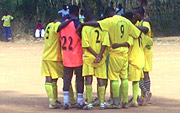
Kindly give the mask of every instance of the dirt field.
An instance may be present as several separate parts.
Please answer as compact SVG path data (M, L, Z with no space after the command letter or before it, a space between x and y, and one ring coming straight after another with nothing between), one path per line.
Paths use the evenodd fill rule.
M79 113L83 112L88 113L96 113L94 112L103 113L116 113L120 112L133 113L180 113L180 67L180 37L171 37L167 38L159 38L155 39L154 44L153 72L149 73L151 74L152 87L151 88L153 94L152 101L152 105L135 108L124 109L116 110L104 110L102 111L97 108L90 111L77 110L75 109L65 111L61 109L53 110L48 109L48 100L46 96L44 85L44 78L40 74L42 53L43 51L43 45L42 41L30 42L32 43L22 42L0 42L0 113L54 113L58 112L65 113ZM59 80L59 97L62 102L62 80ZM129 91L130 95L132 94L131 87L131 83L130 83ZM107 90L106 100L109 95L109 90ZM93 92L97 91L94 87ZM95 94L94 92L94 98Z

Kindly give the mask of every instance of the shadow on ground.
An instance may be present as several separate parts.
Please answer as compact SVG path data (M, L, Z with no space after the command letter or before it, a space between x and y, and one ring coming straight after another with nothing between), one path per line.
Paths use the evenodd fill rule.
M77 110L76 109L66 110L67 111L60 109L52 110L48 109L48 100L47 98L40 95L32 95L22 94L18 92L10 91L1 91L0 94L0 113L42 113L40 112L47 113L54 113L58 112L65 113L79 113L83 112L92 113L98 112L99 113L115 113L120 112L125 113L123 112L130 113L179 113L180 111L180 100L176 100L165 98L154 96L153 95L152 101L152 105L144 106L143 106L136 108L109 110L99 110L96 106L93 110L89 111ZM62 101L62 98L59 99ZM93 94L94 96L96 95L94 94Z

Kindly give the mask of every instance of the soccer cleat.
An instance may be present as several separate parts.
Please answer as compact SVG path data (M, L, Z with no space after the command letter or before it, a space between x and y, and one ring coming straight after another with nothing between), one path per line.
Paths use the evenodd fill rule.
M93 101L93 103L92 101L93 106L99 106L100 105L100 101L98 97L96 97Z
M138 107L138 103L136 102L132 102L128 105L131 107Z
M104 104L100 104L100 109L102 110L106 109L106 105Z
M58 109L62 107L64 105L60 104L62 103L60 102L57 100L56 99L55 105L49 104L49 108L52 109Z
M107 104L113 104L113 100L114 99L110 98L109 99L107 102Z
M111 104L107 103L106 106L107 109L118 109L122 108L122 105L120 104Z
M79 102L77 106L76 105L77 109L83 109L83 108L85 105L84 104L80 105Z
M75 104L70 104L69 107L72 108L76 108L77 106L76 102Z
M128 109L129 106L127 102L126 103L122 103L122 108Z
M83 110L92 110L93 109L93 105L91 104L87 104L89 105L85 105L83 108Z
M68 110L69 109L69 105L67 104L66 103L63 107L64 110Z

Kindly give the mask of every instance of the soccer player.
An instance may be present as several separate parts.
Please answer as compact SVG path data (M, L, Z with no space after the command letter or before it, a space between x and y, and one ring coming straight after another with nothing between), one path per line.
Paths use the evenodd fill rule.
M137 101L139 89L139 83L141 75L143 72L142 70L144 66L144 53L143 48L147 45L152 45L153 43L152 39L149 37L143 34L138 39L134 39L134 41L132 37L129 37L128 44L130 46L128 54L129 58L128 61L129 59L128 80L131 81L132 81L133 91L133 98L132 98L130 103L128 104L132 107L137 107L138 105ZM130 20L134 25L137 21L133 16L133 14L132 12L128 12L123 16ZM142 28L138 28L146 33L147 31L146 27L145 30L141 27Z
M13 39L12 32L11 34L10 22L14 19L10 14L9 16L7 11L6 11L4 16L3 16L1 20L2 20L3 26L4 37L8 43L9 40L8 39L9 37Z
M45 35L44 39L45 41L45 45L43 54L43 58L41 70L41 75L46 77L45 87L46 91L47 94L50 102L49 107L49 108L53 109L61 107L59 102L58 101L57 82L58 78L63 76L63 66L61 62L62 60L60 46L58 39L58 36L57 29L60 24L60 22L56 20L57 21L52 22L48 24L45 31Z
M106 66L106 51L108 46L110 46L109 37L109 36L108 32L104 31L103 31L99 28L89 26L85 26L82 30L82 45L84 53L83 60L83 76L85 77L86 81L86 93L87 105L83 107L83 109L88 110L93 108L92 101L92 85L93 75L97 78L98 84L98 93L100 101L100 109L104 109L105 107L104 102L105 90L105 86L103 82L104 79L107 79ZM85 12L85 22L92 21L94 20L93 11L92 9L86 9Z
M141 78L140 83L140 87L142 91L144 96L144 100L142 100L142 104L145 105L148 103L151 103L150 98L152 94L151 95L150 88L150 81L149 72L152 71L152 61L153 53L152 46L148 45L144 48L145 63L144 72L144 77L143 81ZM147 19L144 18L144 11L143 7L138 7L134 9L134 14L136 19L137 18L139 22L140 20L139 26L143 26L148 28L148 32L146 34L147 36L152 37L153 33L152 32L152 27L151 22Z
M67 24L65 21L69 21L70 18L74 17L78 17L79 10L78 6L74 5L73 5L69 7L70 12L70 16L65 19L64 22L59 26L60 34L61 38L60 39L61 44L63 53L63 64L64 68L63 85L64 104L64 110L69 109L69 92L71 81L73 74L74 70L75 71L76 77L77 90L78 94L77 101L78 105L77 107L78 109L82 109L83 105L83 99L84 83L84 79L82 76L82 70L83 60L82 58L83 54L83 50L81 46L81 38L77 35L76 31L76 27L80 24L79 20L74 20Z
M49 101L50 101L49 108L54 109L61 107L61 103L58 100L57 82L58 78L62 78L63 77L63 73L62 56L61 49L58 38L58 34L57 30L59 26L61 23L57 20L55 20L55 21L48 24L45 31L45 35L44 39L45 41L45 45L43 54L43 58L41 70L41 75L46 77L45 87L47 95L48 95ZM72 86L70 89L70 98L69 100L71 104L75 104L74 95L73 96Z
M119 84L119 79L121 79L121 86L120 86L122 90L122 104L125 105L128 103L128 77L127 73L128 63L128 47L119 47L115 49L111 48L110 47L109 53L110 55L109 59L108 72L108 77L111 81L112 83L113 103L112 105L109 105L106 107L111 108L120 108L122 107L120 102L119 93ZM114 9L110 7L107 7L105 11L105 16L110 18L107 18L97 22L96 21L84 23L79 26L78 30L79 34L83 26L90 26L99 27L103 30L108 32L110 36L110 41L111 47L116 43L117 44L126 43L130 35L131 36L134 38L138 38L140 36L141 32L127 19L123 17L116 15Z

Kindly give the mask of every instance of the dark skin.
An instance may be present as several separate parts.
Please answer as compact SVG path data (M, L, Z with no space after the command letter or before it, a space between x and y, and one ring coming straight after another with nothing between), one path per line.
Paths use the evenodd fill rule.
M70 16L72 17L67 21L62 23L58 28L57 32L60 32L60 30L67 26L71 21L78 20L78 18L74 16Z

